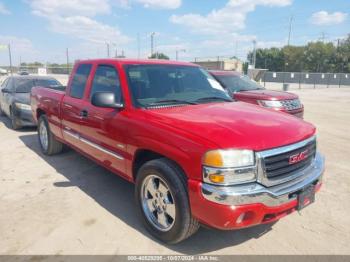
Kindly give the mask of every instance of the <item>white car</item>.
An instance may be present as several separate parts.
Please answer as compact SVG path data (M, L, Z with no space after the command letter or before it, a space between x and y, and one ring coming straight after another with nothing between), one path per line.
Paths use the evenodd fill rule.
M7 75L8 73L8 71L6 69L0 68L0 75Z

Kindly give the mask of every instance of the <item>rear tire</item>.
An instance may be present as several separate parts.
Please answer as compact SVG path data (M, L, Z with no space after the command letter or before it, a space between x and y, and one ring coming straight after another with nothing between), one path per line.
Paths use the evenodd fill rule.
M55 137L50 130L47 119L46 115L42 115L39 119L38 124L38 138L39 142L42 152L46 155L53 155L61 153L63 149L63 143L59 142Z
M190 207L187 190L186 178L182 171L171 161L162 157L161 159L152 160L146 163L139 169L136 180L135 195L136 202L140 216L146 228L153 236L162 241L171 244L179 243L194 234L199 228L199 224L197 220L192 217Z
M22 127L18 124L17 120L18 121L17 117L13 111L14 110L10 109L10 114L11 126L13 130L17 130L21 128Z

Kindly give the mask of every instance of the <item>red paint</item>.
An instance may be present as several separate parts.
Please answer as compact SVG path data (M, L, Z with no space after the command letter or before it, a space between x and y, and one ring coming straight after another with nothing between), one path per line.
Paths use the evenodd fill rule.
M297 200L293 200L287 203L278 206L270 207L260 203L256 203L238 206L231 206L214 203L205 199L201 193L201 182L190 180L189 183L189 193L192 210L193 215L203 224L222 230L230 230L253 226L255 225L269 223L273 222L295 211L297 206ZM236 223L237 219L243 212L249 215L240 223Z
M67 95L63 92L37 87L32 90L31 102L33 114L36 121L41 111L47 115L51 130L57 138L112 171L130 181L134 181L132 170L136 153L140 150L149 150L157 153L172 160L182 167L189 180L189 192L192 214L202 222L217 228L227 229L243 227L275 220L288 213L296 206L295 201L278 207L268 207L259 203L232 208L228 206L220 205L204 200L199 192L199 188L202 178L202 156L209 150L221 148L232 148L249 149L259 151L295 143L311 137L315 132L315 126L286 114L282 114L246 103L237 102L229 103L212 103L160 109L140 109L133 106L123 65L128 64L169 64L189 66L197 66L189 63L149 60L127 60L103 59L83 61L78 62L73 71L82 63L89 63L93 66L88 80L83 99L76 99L69 96L71 79L67 87ZM119 74L125 104L125 108L118 110L114 109L98 108L91 105L89 97L93 75L98 64L115 66ZM83 143L62 132L67 128L98 145L122 157L123 160L117 159ZM245 218L239 226L233 223L242 212L248 212ZM78 115L82 109L89 110L89 119L83 119Z
M279 91L268 90L264 89L265 90L257 90L238 92L232 94L232 98L236 100L257 105L259 105L258 100L265 100L278 101L298 99L299 97L295 94L287 92ZM292 110L288 110L284 108L274 108L269 110L273 110L288 113L294 115L298 117L303 118L304 110L304 105L300 109ZM241 75L240 73L231 71L209 71L214 76L229 76L240 77Z

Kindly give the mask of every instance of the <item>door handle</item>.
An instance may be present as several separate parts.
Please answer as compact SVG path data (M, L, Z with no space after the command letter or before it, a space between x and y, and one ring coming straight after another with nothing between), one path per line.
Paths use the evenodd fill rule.
M81 116L79 117L86 118L88 117L88 111L86 110L82 110L82 112L81 110L79 115Z

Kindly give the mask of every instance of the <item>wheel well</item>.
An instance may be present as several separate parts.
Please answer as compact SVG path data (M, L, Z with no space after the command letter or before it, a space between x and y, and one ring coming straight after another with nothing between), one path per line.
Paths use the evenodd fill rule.
M39 119L41 115L45 114L45 111L41 110L42 109L37 109L37 119Z
M132 168L133 173L132 171L134 182L136 179L137 173L141 166L147 162L153 160L157 159L164 158L168 159L170 161L180 169L185 177L186 177L185 173L181 166L176 162L171 159L170 159L165 156L153 151L149 150L141 149L136 152L135 155Z

